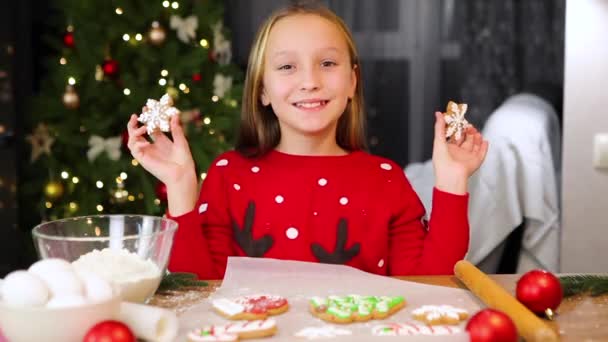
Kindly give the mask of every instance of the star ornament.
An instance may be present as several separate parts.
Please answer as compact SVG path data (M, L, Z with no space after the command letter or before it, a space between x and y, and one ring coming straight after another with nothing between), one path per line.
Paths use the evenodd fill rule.
M147 125L147 132L149 135L158 130L165 132L170 132L170 120L172 116L179 114L179 110L174 107L172 98L167 93L161 97L160 102L152 99L148 99L145 106L142 109L142 113L138 116L138 121Z
M30 162L35 162L38 158L44 154L51 156L51 148L55 140L55 138L51 136L49 129L47 125L43 123L39 123L32 134L27 135L26 140L32 145L31 156Z
M454 136L456 140L460 140L462 136L464 130L470 126L470 123L464 117L468 107L467 104L458 104L450 100L447 105L446 111L444 114L444 118L446 122L447 127L446 134L446 139Z

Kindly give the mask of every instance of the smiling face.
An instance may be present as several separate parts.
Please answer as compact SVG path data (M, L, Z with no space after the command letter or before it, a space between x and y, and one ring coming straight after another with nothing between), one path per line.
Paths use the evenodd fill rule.
M338 120L345 110L349 99L355 95L357 80L356 74L350 58L348 45L343 34L337 26L329 20L315 14L299 14L283 18L276 22L269 33L264 59L263 87L260 100L264 106L271 106L278 119L282 139L288 139L295 136L306 137L335 137Z

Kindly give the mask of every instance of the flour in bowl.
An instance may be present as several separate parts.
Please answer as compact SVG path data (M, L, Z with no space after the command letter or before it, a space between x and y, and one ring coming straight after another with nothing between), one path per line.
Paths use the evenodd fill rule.
M74 267L78 270L93 272L97 274L106 280L118 286L121 292L122 300L140 303L145 301L152 296L160 284L161 278L161 271L157 265L151 260L144 260L136 254L124 249L119 250L107 248L100 250L94 250L81 256L73 262Z

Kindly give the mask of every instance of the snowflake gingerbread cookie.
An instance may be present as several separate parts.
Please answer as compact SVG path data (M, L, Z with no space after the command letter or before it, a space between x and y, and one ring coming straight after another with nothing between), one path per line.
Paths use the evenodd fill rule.
M412 314L415 319L422 321L429 325L438 325L442 324L455 325L468 318L468 311L448 305L424 305L412 311Z
M446 112L442 114L444 114L444 118L446 122L447 127L446 134L446 138L451 138L449 137L454 136L456 140L460 140L464 131L471 125L464 117L466 112L468 108L467 104L458 104L452 101L449 101L446 108Z
M288 310L289 306L288 301L284 298L280 296L270 295L252 295L235 298L231 300L226 298L214 300L212 303L213 308L221 315L229 319L236 320L258 320L267 318L269 316L277 315L283 313Z
M145 106L142 109L142 113L139 115L138 120L147 126L147 132L149 135L158 130L165 132L170 132L170 123L171 117L179 114L179 110L174 107L172 98L168 94L164 94L159 101L148 99Z
M347 296L330 296L326 298L318 297L314 297L309 300L309 309L313 315L325 321L335 323L346 323L366 321L373 319L384 319L395 313L405 306L406 303L404 298L400 296L388 297L390 296L372 296L351 295Z
M273 336L277 330L277 325L275 319L266 319L264 320L260 320L239 322L222 325L211 325L200 329L196 329L188 333L188 339L190 342L235 341L242 339L249 339Z

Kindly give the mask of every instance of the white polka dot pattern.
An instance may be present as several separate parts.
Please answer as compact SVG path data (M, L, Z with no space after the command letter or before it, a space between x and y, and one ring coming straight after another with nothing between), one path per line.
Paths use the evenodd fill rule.
M278 194L275 198L276 203L280 203L279 204L284 202L284 200L283 196L279 195Z
M299 233L298 229L294 228L296 227L291 227L286 230L286 236L290 239L295 239L298 237Z
M216 164L216 166L224 166L228 165L228 160L226 159L223 159L219 160Z

